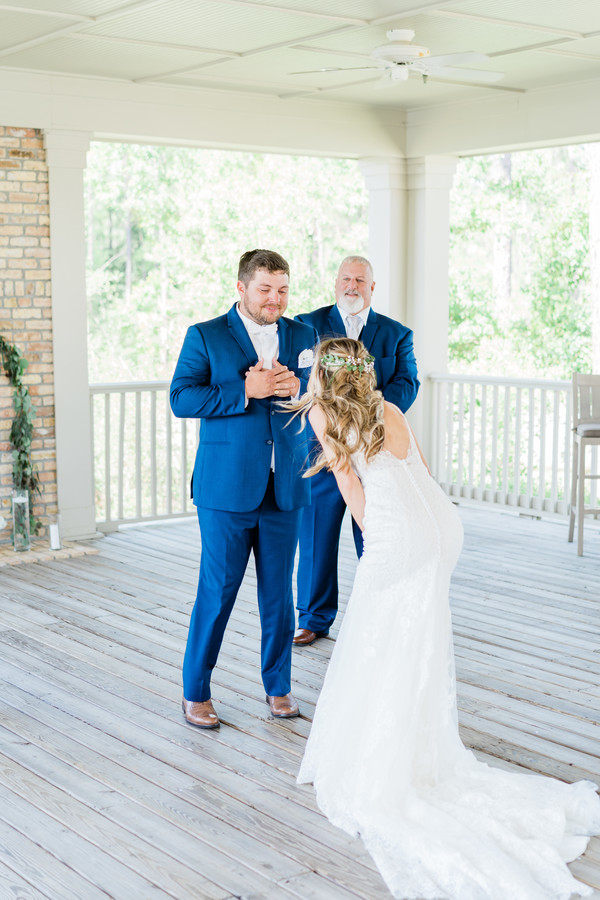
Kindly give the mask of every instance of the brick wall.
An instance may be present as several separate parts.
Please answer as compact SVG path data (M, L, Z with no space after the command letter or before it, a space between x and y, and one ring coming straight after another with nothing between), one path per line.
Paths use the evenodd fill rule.
M0 332L7 341L17 345L29 362L25 380L36 409L33 457L40 476L42 492L35 500L34 513L43 523L42 535L46 534L48 517L57 511L51 300L48 178L42 132L34 129L0 126ZM12 403L12 390L0 366L0 513L9 523L0 533L0 543L8 541L10 535L12 468L8 438L13 414Z

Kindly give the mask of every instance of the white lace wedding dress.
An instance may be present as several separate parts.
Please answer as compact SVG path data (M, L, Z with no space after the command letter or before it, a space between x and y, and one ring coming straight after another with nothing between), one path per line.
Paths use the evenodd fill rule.
M565 863L582 854L590 834L600 833L600 800L591 781L570 785L542 776L510 773L479 763L458 736L451 620L448 599L449 580L462 545L462 527L454 507L428 473L411 436L411 447L404 461L383 450L367 464L358 453L352 461L365 489L365 550L357 570L353 591L322 689L298 781L314 783L319 807L335 825L354 835L360 835L394 897L457 900L568 900L572 894L588 895L593 892L572 877Z

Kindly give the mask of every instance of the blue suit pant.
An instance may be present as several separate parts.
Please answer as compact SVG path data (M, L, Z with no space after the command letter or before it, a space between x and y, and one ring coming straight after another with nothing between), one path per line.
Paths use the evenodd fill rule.
M328 633L338 611L338 554L341 528L346 506L337 486L334 475L325 468L311 478L311 505L303 509L300 527L299 556L297 579L298 626L318 633ZM353 534L357 555L361 557L363 549L362 533L353 519Z
M187 700L200 702L211 698L210 682L212 671L216 663L226 627L252 551L255 557L258 601L261 625L261 673L266 694L273 696L283 696L291 690L291 651L294 623L292 576L301 510L283 511L276 506L272 475L265 496L259 508L248 512L231 512L197 507L202 546L197 597L191 617L183 668L184 695Z

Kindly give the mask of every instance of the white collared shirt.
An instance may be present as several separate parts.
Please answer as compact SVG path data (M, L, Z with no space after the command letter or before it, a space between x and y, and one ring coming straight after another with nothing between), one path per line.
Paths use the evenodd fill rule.
M336 304L346 330L346 337L350 336L348 333L349 330L348 325L348 319L360 319L360 324L361 330L366 325L370 310L370 306L366 307L356 314L351 314L346 311Z
M263 358L263 368L268 369L272 369L272 362L273 358L278 358L279 350L278 328L277 324L262 326L242 313L238 303L236 309L249 336L258 358Z

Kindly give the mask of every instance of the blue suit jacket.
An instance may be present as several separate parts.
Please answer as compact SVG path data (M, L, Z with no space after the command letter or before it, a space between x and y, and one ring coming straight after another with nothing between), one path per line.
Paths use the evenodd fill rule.
M307 460L306 432L297 419L286 427L292 414L279 411L277 399L250 399L245 407L245 371L257 362L256 351L234 305L227 314L192 326L188 329L171 384L170 397L172 412L180 418L203 418L192 480L192 495L195 505L219 510L245 512L257 508L264 498L270 471L273 446L275 453L275 497L280 509L289 510L308 505L310 501L309 481L300 477ZM278 322L279 361L295 372L305 390L310 368L298 369L300 352L315 347L316 335L313 328L283 317Z
M375 369L377 376L377 388L382 391L384 398L398 406L404 413L408 410L416 398L419 386L416 361L413 348L413 332L395 320L376 312L371 308L360 338L375 359ZM296 319L315 328L321 340L332 337L346 336L345 326L336 304L298 315Z

